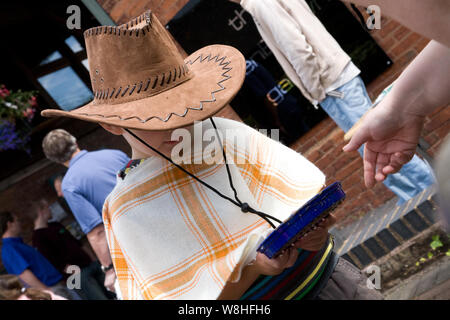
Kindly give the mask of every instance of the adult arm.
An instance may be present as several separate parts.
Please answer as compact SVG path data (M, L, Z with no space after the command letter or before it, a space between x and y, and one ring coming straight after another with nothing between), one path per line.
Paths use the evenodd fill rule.
M28 258L19 251L17 251L13 248L8 246L2 248L3 263L8 273L16 275L23 281L31 287L42 289L49 289L46 285L39 280L30 269L31 265Z
M101 215L93 205L83 196L75 191L67 190L63 190L65 198L69 206L82 230L87 236L87 238L99 260L104 266L108 266L111 262L102 220Z
M100 224L90 231L87 235L88 240L97 256L101 264L106 267L111 265L112 262L106 237L105 229L103 224ZM105 287L109 289L110 291L114 291L114 282L116 278L114 268L112 268L105 273Z
M366 186L371 187L378 181L383 181L387 175L396 172L413 157L426 116L436 109L447 105L450 101L450 49L439 42L432 41L404 71L395 83L393 88L386 96L379 105L369 112L353 135L349 143L344 147L344 151L351 151L356 150L365 142L364 163L364 175Z
M430 39L434 39L450 48L450 0L396 0L341 0L343 1L367 7L371 5L379 5L382 15L389 16L410 29Z
M87 234L87 238L91 246L99 260L102 265L106 267L111 266L112 262L106 237L105 229L103 223L94 228ZM114 267L105 272L104 286L109 290L113 292L115 291L114 285L116 278Z
M101 215L92 204L81 195L76 192L74 192L67 190L63 190L64 196L81 228L86 235L88 240L98 259L103 266L107 267L112 263L103 223ZM115 280L115 276L114 269L110 269L105 275L105 286L113 292L113 284Z
M18 277L24 282L30 286L30 287L43 290L49 290L49 288L36 277L33 273L33 272L28 269L25 269Z
M94 251L100 262L104 267L109 266L112 262L109 250L103 223L93 229L87 234L87 238L91 246Z

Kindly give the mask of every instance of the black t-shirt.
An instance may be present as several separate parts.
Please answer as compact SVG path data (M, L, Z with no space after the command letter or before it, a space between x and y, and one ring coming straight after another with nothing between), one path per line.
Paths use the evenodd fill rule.
M88 255L82 248L78 240L72 236L68 230L61 224L57 222L48 223L48 227L34 230L32 238L32 242L33 246L47 258L54 266L58 270L66 277L69 276L64 271L66 265L76 265L83 269L91 263L91 259Z

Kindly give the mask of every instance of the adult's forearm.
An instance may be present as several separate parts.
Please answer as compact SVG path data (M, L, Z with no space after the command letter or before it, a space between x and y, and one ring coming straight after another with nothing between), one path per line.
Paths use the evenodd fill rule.
M392 112L399 112L398 108L402 108L406 112L414 115L425 116L431 113L437 108L447 105L450 101L450 49L443 45L435 41L431 41L429 45L424 49L404 71L396 81L392 90L385 99L391 100L391 103L382 105L393 107Z
M342 1L367 7L371 5L379 5L382 15L391 17L410 29L425 36L425 37L439 41L450 48L450 1L446 0L385 0L342 0Z
M28 285L32 288L34 288L44 290L48 290L49 288L43 283L28 269L27 269L21 273L18 277Z
M112 262L111 258L104 228L104 224L100 224L90 231L87 235L88 240L91 246L100 262L104 266L109 266Z

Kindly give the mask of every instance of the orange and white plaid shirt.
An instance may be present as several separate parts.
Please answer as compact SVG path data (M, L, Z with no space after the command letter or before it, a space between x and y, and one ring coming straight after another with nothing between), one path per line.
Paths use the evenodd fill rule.
M105 201L103 216L110 251L123 299L217 299L227 281L238 281L243 268L255 258L257 247L272 230L267 222L255 214L242 212L239 207L222 198L167 161L159 157L150 157L129 171L124 179L118 178L117 185ZM283 220L319 192L324 185L325 177L321 171L300 154L239 122L222 118L214 118L224 146L232 177L239 199L256 209ZM230 198L234 198L224 162L209 164L212 157L203 156L203 163L187 165L183 167ZM199 123L203 133L213 128L209 119Z

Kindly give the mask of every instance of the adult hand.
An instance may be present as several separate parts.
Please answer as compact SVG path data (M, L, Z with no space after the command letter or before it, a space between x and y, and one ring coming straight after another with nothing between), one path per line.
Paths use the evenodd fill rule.
M116 275L114 269L111 269L107 271L106 270L105 277L104 285L109 291L114 292L115 292L114 283L115 283Z
M424 116L414 114L391 106L389 94L378 106L368 112L362 121L359 127L354 133L349 143L342 149L346 152L357 150L361 145L365 143L364 152L364 175L365 185L370 188L377 182L381 182L390 174L398 172L402 166L411 160L416 150L422 128L425 120Z
M294 247L299 248L309 251L317 251L321 249L325 244L329 235L328 231L330 227L336 223L336 219L331 213L327 219L319 224L316 229L311 231L305 236L300 239L294 243Z
M294 265L296 260L298 256L298 251L295 247L291 247L282 254L275 258L270 259L265 255L261 253L257 253L256 259L253 265L258 274L269 275L277 275L281 273L285 269L290 267Z

